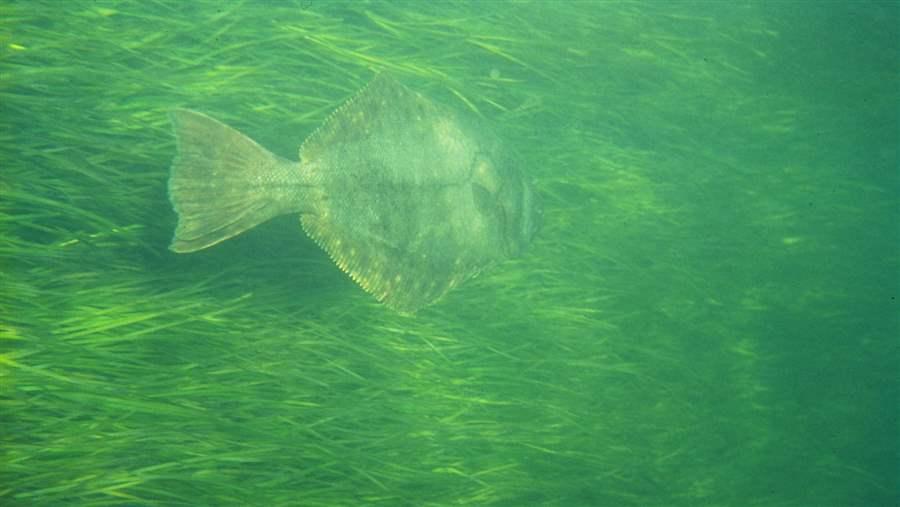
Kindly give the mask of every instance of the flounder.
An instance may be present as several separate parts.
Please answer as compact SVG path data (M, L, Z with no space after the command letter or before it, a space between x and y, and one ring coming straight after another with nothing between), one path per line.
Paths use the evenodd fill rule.
M170 250L187 253L207 248L281 214L299 214L303 229L360 286L390 308L410 313L439 299L447 291L502 260L521 254L539 229L542 210L536 192L520 171L520 160L474 117L461 114L407 88L383 73L338 109L301 145L298 163L276 156L240 132L204 114L180 108L171 114L178 148L168 182L169 198L179 218Z

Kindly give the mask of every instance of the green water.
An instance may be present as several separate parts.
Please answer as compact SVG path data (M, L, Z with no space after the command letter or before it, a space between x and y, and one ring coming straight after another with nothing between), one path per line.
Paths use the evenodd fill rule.
M93 1L2 2L0 9L0 500L3 505L614 506L882 506L897 505L900 240L900 90L898 79L900 8L896 2L634 3L564 2L470 3ZM303 234L295 217L282 217L206 251L181 256L166 250L176 221L164 189L175 148L167 113L177 106L205 111L240 129L281 156L296 159L297 146L341 103L382 70L443 104L483 116L523 158L544 202L544 228L524 257L502 264L412 316L388 311L355 285Z

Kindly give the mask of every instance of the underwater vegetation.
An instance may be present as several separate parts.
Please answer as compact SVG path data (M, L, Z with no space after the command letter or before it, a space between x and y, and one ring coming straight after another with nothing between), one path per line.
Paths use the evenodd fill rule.
M897 178L895 61L897 8L874 2L856 15L869 38L851 40L829 23L848 16L793 12L793 7L589 2L444 3L322 2L7 2L0 6L0 502L4 505L686 505L888 505L895 501L897 314ZM466 283L412 316L392 312L361 291L301 232L297 217L278 218L209 250L182 257L167 250L176 221L165 188L176 146L168 114L179 106L208 112L292 161L298 146L332 111L380 72L387 72L443 104L490 121L518 155L544 204L543 228L527 252Z

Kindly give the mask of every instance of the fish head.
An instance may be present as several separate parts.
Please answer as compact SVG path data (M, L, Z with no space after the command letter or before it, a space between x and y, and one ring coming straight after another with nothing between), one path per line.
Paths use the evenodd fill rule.
M521 164L518 158L503 153L495 152L489 155L476 156L473 169L472 188L473 197L483 216L490 217L500 241L503 252L508 258L520 255L530 243L541 228L543 211L541 201L532 184L525 178L520 170Z

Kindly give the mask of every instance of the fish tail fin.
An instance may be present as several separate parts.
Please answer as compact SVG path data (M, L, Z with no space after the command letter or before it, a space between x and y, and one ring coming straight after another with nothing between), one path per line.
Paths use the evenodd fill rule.
M274 172L287 163L238 131L206 115L186 109L177 109L171 115L177 143L177 154L172 166L168 186L169 198L178 216L178 222L170 249L182 253L204 249L241 233L284 212L278 200L260 190L259 183L268 180Z

